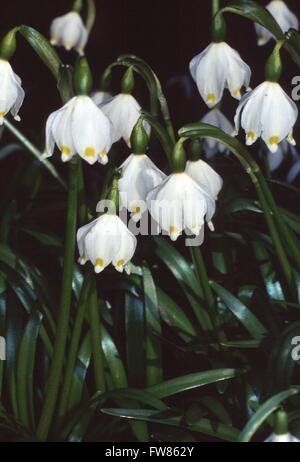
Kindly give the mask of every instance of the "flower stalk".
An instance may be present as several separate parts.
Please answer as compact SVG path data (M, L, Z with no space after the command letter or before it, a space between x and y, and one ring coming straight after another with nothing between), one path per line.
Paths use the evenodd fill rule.
M72 291L72 283L74 267L75 243L77 216L78 193L77 189L78 169L78 165L76 160L72 160L69 165L68 196L68 206L63 265L62 286L57 325L57 330L54 345L54 352L47 385L43 408L37 430L37 436L39 440L44 441L47 439L51 423L54 415L65 356L65 352L69 325Z

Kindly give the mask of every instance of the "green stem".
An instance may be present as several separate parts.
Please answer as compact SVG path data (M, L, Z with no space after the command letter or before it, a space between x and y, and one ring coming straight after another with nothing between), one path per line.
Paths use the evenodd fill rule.
M297 265L300 271L300 250L299 243L296 239L284 220L265 179L260 171L257 172L257 176L259 184L274 215L274 217L277 223L286 242L289 247L291 255L294 259L294 260Z
M41 151L32 144L7 118L3 120L6 127L20 142L35 158L39 160L42 164L59 183L66 189L66 184L55 168L48 160L43 158Z
M199 281L202 288L208 305L210 318L215 331L219 342L222 343L226 342L227 340L226 336L223 330L220 326L221 325L214 295L210 285L205 263L201 252L200 248L195 246L191 246L190 251Z
M295 285L293 273L290 266L285 250L274 222L273 215L272 211L267 201L264 193L258 183L255 183L255 185L259 200L261 206L272 238L276 251L278 257L287 283L288 293L294 297L295 297L297 293Z
M91 332L92 342L92 346L93 358L95 377L96 391L101 393L105 392L105 385L104 362L104 357L101 345L101 322L99 314L99 309L97 291L96 284L94 280L93 284L92 291L90 299L90 307L89 316Z
M71 340L70 346L65 372L63 384L58 407L58 420L60 421L65 415L68 409L68 404L70 392L72 384L73 373L76 363L81 335L85 314L86 308L88 304L90 294L91 286L91 274L92 273L88 272L85 277L81 291L80 298L78 304Z
M58 316L57 329L54 346L54 351L46 391L43 408L37 430L37 436L39 440L44 441L47 439L54 412L62 373L65 354L65 350L68 332L72 292L72 284L74 265L75 242L76 238L77 204L78 200L77 191L77 181L78 165L76 160L69 163L68 205L63 268L61 296Z

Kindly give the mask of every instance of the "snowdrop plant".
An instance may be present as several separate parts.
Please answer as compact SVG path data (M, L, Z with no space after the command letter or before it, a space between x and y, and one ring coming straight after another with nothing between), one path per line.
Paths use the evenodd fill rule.
M300 65L300 36L294 29L284 33L266 9L251 0L237 0L220 9L219 0L212 0L212 44L192 62L191 71L208 106L215 106L200 122L190 123L175 131L173 121L176 104L170 112L162 83L148 64L132 54L119 56L104 71L97 94L91 96L92 74L86 57L78 56L67 66L47 39L35 29L24 25L13 28L0 44L0 122L21 145L10 144L1 151L0 252L0 358L5 357L5 335L7 339L7 363L0 362L0 440L51 441L146 441L149 437L147 422L151 424L151 438L185 440L249 441L253 439L272 441L296 441L299 418L297 375L299 325L296 312L299 307L298 275L300 270L299 218L297 214L298 193L295 186L265 179L262 168L266 168L254 145L250 151L247 147L260 137L275 157L288 142L294 144L293 132L298 109L278 83L282 70L281 47ZM61 108L49 115L46 125L46 157L10 120L9 112L16 118L24 97L21 83L9 64L16 50L16 36L25 39L52 74L61 99ZM277 41L266 67L266 81L247 93L251 70L226 42L224 17L230 12L259 22ZM72 13L58 20L52 28L56 44L82 52L95 17L95 1L75 0ZM240 101L234 121L246 131L246 142L232 135L232 126L216 105L226 88ZM143 108L132 95L135 73L146 91ZM117 67L123 74L120 94L114 97L110 77ZM214 414L182 428L190 415L206 415L208 407ZM143 203L153 219L144 234ZM205 163L202 158L202 149L220 153ZM84 27L78 13L87 5L87 21ZM61 153L64 166L52 156L56 146ZM123 137L131 149L129 154L125 145L111 146ZM229 393L219 395L222 380ZM204 232L207 224L212 232L214 219L216 233ZM32 96L28 82L26 104ZM20 169L14 162L21 151ZM274 409L276 413L274 428L270 430ZM203 383L213 385L202 394ZM35 160L21 154L26 149ZM283 404L288 410L276 412ZM170 415L175 431L170 430ZM193 108L187 102L187 114ZM185 232L187 239L177 239Z

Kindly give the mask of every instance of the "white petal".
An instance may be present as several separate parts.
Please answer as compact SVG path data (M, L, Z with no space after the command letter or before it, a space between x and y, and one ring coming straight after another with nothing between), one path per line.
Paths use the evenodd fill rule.
M223 185L223 181L221 177L205 162L201 160L192 162L188 160L186 167L186 173L199 185L215 200L216 200Z
M117 271L122 272L132 258L134 254L136 248L137 242L136 238L128 229L121 220L117 216L118 220L119 239L120 241L119 248L114 257L112 262L115 267Z

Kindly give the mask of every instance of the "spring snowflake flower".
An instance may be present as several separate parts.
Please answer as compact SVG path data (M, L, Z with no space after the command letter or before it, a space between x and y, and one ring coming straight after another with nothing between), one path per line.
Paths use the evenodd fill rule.
M10 64L7 60L0 59L0 125L2 125L4 120L4 116L10 111L13 116L15 120L20 121L18 113L23 102L25 94L23 89L21 85L21 80L18 75L14 73Z
M209 124L219 128L227 134L231 135L233 133L234 129L233 125L230 122L220 110L215 108L210 111L202 118L200 122ZM225 146L225 145L211 138L204 138L203 146L205 153L208 158L212 157L219 152L221 153L229 151Z
M192 76L196 83L201 96L209 108L213 107L221 101L225 88L228 88L231 94L234 98L239 100L241 97L241 90L243 86L248 90L251 76L251 71L249 67L241 58L238 52L233 49L226 42L213 42L201 53L193 58L190 64L190 71Z
M51 42L52 45L64 46L65 49L69 51L73 48L77 50L80 55L84 55L84 49L86 45L88 38L88 32L85 26L79 13L73 11L68 13L53 20L50 30Z
M163 182L147 195L147 203L150 214L158 224L162 230L170 236L171 240L176 241L180 234L185 230L187 234L191 233L197 236L202 232L205 217L212 231L213 227L211 220L215 212L215 201L208 195L206 191L202 188L185 172L174 173L167 177Z
M300 440L295 437L289 433L284 434L280 435L277 435L274 433L270 435L264 442L275 443L277 442L282 443L293 442L291 443L300 442Z
M251 145L260 137L264 140L269 150L274 153L277 151L279 143L285 139L292 145L296 145L293 135L293 128L297 119L298 110L296 105L277 82L265 81L256 88L245 95L241 101L237 110L235 118L236 134L238 133L240 124L246 133L246 144Z
M122 177L119 181L119 185L120 197L122 206L126 207L131 213L132 218L136 221L140 219L143 212L142 204L146 199L148 193L159 185L167 176L158 168L156 166L146 154L131 154L121 166L120 168L122 172Z
M128 265L134 254L137 243L135 236L131 233L119 217L114 214L104 214L92 222L80 228L77 233L77 240L80 258L79 260L80 264L85 264L89 259L94 266L96 273L100 273L111 263L118 272L129 272Z
M299 26L299 22L296 16L287 6L284 1L280 0L272 0L266 7L275 19L281 28L284 33L288 31L291 28L298 30ZM268 30L259 24L255 24L256 32L258 36L258 45L260 46L264 45L268 42L273 38L273 34Z
M131 146L130 140L133 129L141 115L141 107L135 98L130 94L120 93L105 104L100 106L103 111L112 122L112 142L114 143L123 138L129 147ZM149 135L150 132L150 128L148 123L144 121L144 127Z
M61 152L63 162L68 161L77 153L91 165L98 161L103 164L108 163L108 158L107 154L111 147L111 125L109 120L88 96L75 96L60 109L52 113L48 118L46 126L46 147L44 157L51 157L56 143Z

